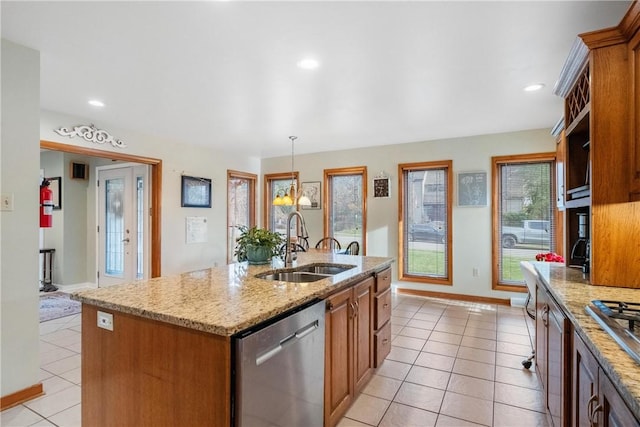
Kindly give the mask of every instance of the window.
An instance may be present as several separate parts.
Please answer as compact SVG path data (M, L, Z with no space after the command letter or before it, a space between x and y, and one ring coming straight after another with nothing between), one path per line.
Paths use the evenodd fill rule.
M493 216L493 289L513 291L526 289L520 266L520 260L535 261L535 254L543 252L555 252L556 240L556 222L554 204L555 200L553 174L555 167L555 153L545 153L541 154L493 157Z
M452 161L437 161L406 164L399 164L400 191L399 256L400 279L421 282L448 285L452 285L451 238L451 221Z
M298 176L298 172L287 172L287 173L265 174L264 221L265 227L273 231L286 235L286 223L288 215L297 209L297 205L283 206L274 206L272 203L277 194L283 195L289 192L292 180L297 188L299 188ZM298 233L292 233L293 236Z
M229 170L227 172L227 225L228 229L227 244L227 263L235 262L234 252L236 240L239 236L238 226L246 226L250 227L255 225L255 189L258 175Z
M367 172L366 167L354 167L350 168L325 169L324 174L324 182L326 206L324 214L324 237L333 237L338 240L343 249L347 247L350 242L357 241L361 249L359 254L366 255L366 206L367 184Z

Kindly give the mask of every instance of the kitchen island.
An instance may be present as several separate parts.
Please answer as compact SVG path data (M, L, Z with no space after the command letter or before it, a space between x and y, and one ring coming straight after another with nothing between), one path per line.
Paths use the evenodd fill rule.
M232 335L313 301L325 299L389 268L392 258L354 256L315 251L299 254L297 266L328 263L354 267L345 271L314 282L298 283L266 280L254 277L259 274L284 268L282 261L274 258L270 265L256 266L239 263L106 288L78 292L72 296L83 303L82 324L82 425L100 426L125 425L190 425L229 426L231 422L233 381L232 374Z
M571 324L572 330L567 331L568 344L565 371L565 392L562 399L568 400L565 407L567 413L563 418L571 421L570 425L579 425L583 421L587 422L592 418L598 416L597 412L605 411L605 419L613 416L606 413L609 409L595 389L591 391L592 395L582 396L580 387L586 386L584 374L581 370L588 354L580 349L585 347L593 356L602 373L607 378L600 378L600 383L610 381L619 396L635 419L632 424L622 425L637 425L640 418L640 364L633 360L609 334L585 311L585 307L595 300L640 302L640 289L636 289L608 286L594 286L589 284L588 276L584 275L580 269L568 268L561 264L553 263L535 262L535 266L542 284L548 291ZM542 302L538 300L537 317L544 316L540 311ZM542 356L536 348L536 358ZM599 384L596 375L595 387ZM585 403L586 408L582 408L581 403Z

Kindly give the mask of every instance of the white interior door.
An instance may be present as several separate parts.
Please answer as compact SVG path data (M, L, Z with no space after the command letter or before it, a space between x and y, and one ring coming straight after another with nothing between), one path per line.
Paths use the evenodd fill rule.
M148 220L148 167L140 165L103 169L98 169L98 269L98 286L102 287L131 282L137 279L142 279L148 276L148 243L147 234Z

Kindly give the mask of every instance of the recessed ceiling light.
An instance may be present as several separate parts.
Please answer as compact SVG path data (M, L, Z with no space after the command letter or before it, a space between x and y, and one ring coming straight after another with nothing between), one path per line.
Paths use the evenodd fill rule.
M531 92L540 90L546 86L542 83L535 83L529 85L524 88L524 91Z
M105 105L102 101L94 99L88 101L89 104L96 107L104 107Z
M300 60L297 64L298 67L304 69L314 69L318 67L319 65L318 61L314 59L310 58L305 58L307 59Z

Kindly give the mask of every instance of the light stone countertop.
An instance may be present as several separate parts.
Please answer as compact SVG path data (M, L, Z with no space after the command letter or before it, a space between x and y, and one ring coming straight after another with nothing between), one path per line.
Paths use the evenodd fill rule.
M295 283L265 280L253 277L257 274L285 267L280 259L274 258L270 265L249 265L244 262L109 287L75 292L71 297L76 300L108 310L116 311L219 335L229 336L313 300L322 299L331 294L390 266L394 258L351 256L312 250L299 254L295 266L319 263L354 265L355 268L318 281L307 283Z
M640 303L640 289L589 285L588 280L579 269L568 268L561 264L540 262L533 262L542 280L546 285L554 298L574 325L574 329L592 352L635 416L640 420L640 364L636 363L598 324L584 309L593 300L615 300Z

